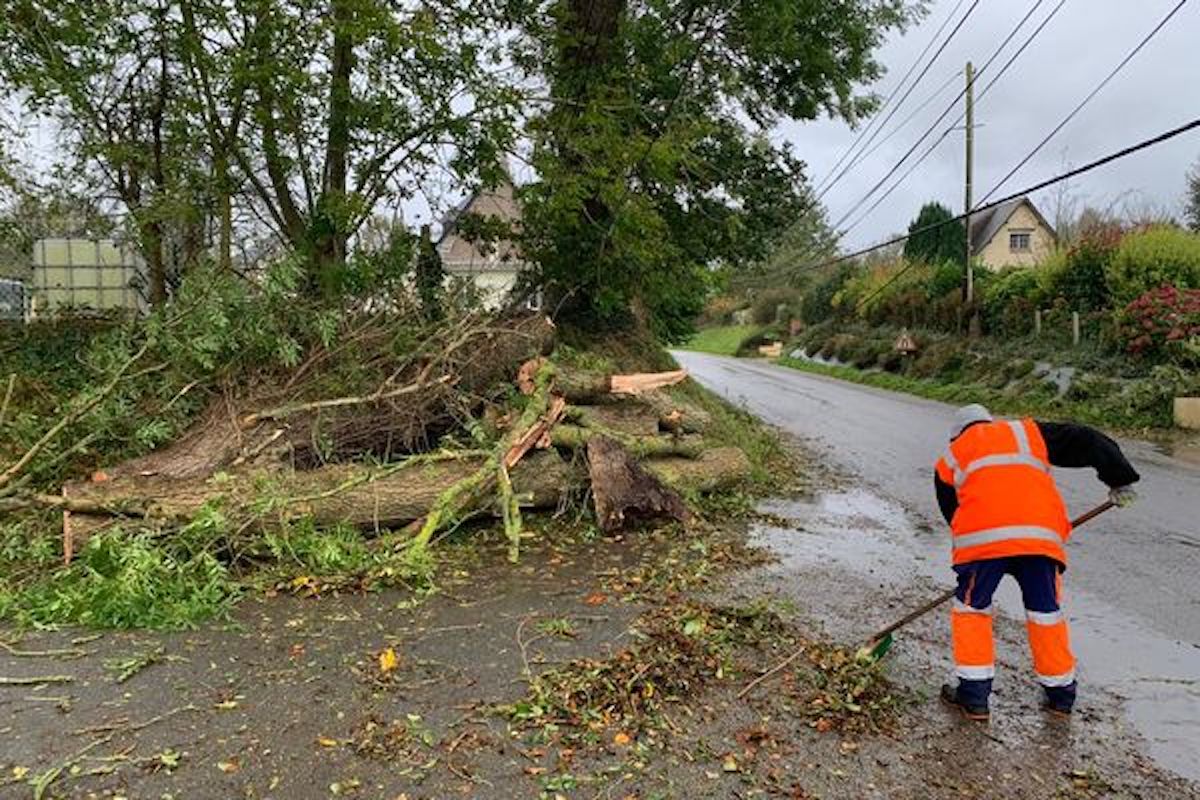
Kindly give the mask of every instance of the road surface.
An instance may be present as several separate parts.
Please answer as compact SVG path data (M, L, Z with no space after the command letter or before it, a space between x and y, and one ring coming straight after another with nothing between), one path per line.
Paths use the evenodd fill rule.
M1147 443L1122 441L1122 445L1141 474L1140 501L1134 509L1111 512L1082 527L1069 546L1070 567L1067 574L1067 606L1083 687L1100 687L1123 699L1125 712L1157 762L1193 780L1200 779L1200 584L1200 467L1168 456ZM917 570L940 584L950 585L948 538L933 495L932 465L946 444L954 410L953 406L822 377L762 362L680 352L674 355L703 385L808 443L858 486L904 509L915 533L896 542L880 531L862 544L883 571ZM1071 511L1078 514L1105 499L1105 489L1089 470L1054 471ZM1015 617L1022 612L1015 586L1008 586L999 597L1001 611Z

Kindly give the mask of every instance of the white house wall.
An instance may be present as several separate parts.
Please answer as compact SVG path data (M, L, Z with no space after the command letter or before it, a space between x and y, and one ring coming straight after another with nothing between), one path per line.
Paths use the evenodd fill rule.
M1050 231L1026 204L1018 206L1008 220L996 233L988 244L977 255L984 265L991 269L1000 269L1007 266L1032 266L1042 262L1054 252L1055 242ZM1010 234L1017 232L1031 232L1031 248L1024 252L1013 252L1010 248Z

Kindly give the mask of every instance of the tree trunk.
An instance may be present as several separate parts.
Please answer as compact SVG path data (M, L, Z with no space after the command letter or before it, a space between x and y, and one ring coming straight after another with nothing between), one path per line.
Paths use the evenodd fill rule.
M639 458L646 458L656 456L679 456L687 458L697 458L704 452L706 445L702 438L698 436L669 437L665 436L628 436L612 430L599 431L572 425L558 425L551 433L551 440L556 447L574 450L582 450L588 447L591 442L599 438L613 438Z
M153 477L131 477L96 483L83 483L64 486L63 495L73 506L121 509L151 522L174 523L193 518L206 504L216 503L231 522L261 516L254 510L268 499L276 508L259 519L262 526L278 526L302 517L310 517L319 525L345 524L369 530L397 527L423 517L447 488L463 475L483 467L487 459L478 457L436 460L418 458L406 463L388 466L335 465L309 471L233 470L219 480L201 478L179 481ZM552 450L532 453L511 470L514 491L524 507L553 509L582 476ZM76 545L87 534L114 521L114 516L68 513L64 523Z
M676 456L651 458L642 463L647 470L672 487L683 492L709 493L736 487L751 477L751 464L744 451L736 447L724 447L704 451L696 459Z
M690 521L691 515L681 497L638 464L627 450L614 440L606 437L595 437L589 441L587 448L590 480L597 518L601 529L609 532L618 530L634 520L669 517L681 522Z
M164 248L165 244L161 224L156 219L140 224L142 248L147 263L148 295L149 303L153 306L159 306L167 301L167 274Z
M324 293L333 291L336 274L345 263L349 212L347 201L347 184L352 96L351 81L354 63L354 10L351 0L332 0L333 30L325 160L322 192L317 204L314 235L319 284Z

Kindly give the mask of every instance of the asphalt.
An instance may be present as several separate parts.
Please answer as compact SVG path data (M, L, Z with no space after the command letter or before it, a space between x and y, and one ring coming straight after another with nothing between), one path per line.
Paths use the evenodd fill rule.
M1142 475L1139 503L1133 509L1110 512L1080 529L1070 544L1065 601L1084 689L1117 697L1127 721L1149 756L1163 767L1193 780L1200 780L1200 593L1196 590L1200 563L1200 468L1147 442L1121 440L1122 446ZM814 564L824 558L832 570L851 570L855 561L866 561L885 587L923 579L937 585L951 585L947 534L933 495L932 464L945 445L954 409L949 405L827 378L763 362L678 351L674 356L704 385L805 442L808 447L824 454L832 467L850 478L853 501L868 507L880 503L901 508L904 524L868 526L849 549L830 541L825 555L814 553ZM1054 471L1069 506L1076 515L1105 500L1106 489L1088 469ZM1023 616L1016 585L1005 585L997 599L1001 613L1015 620ZM881 621L866 610L853 627Z

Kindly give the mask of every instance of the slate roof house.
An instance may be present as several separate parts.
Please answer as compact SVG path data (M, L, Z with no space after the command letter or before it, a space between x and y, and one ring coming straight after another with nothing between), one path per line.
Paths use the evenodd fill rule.
M1021 197L971 217L971 232L972 254L988 269L998 269L1008 266L1031 266L1041 262L1052 253L1057 245L1057 232L1028 197Z
M466 214L512 223L521 221L521 209L511 182L505 181L493 188L482 190L468 197L444 219L442 233L437 245L446 273L451 278L465 278L474 282L486 306L496 308L509 302L520 273L529 266L513 242L505 240L485 245L474 243L459 233L457 222ZM532 297L525 302L531 309L540 306L540 298Z

